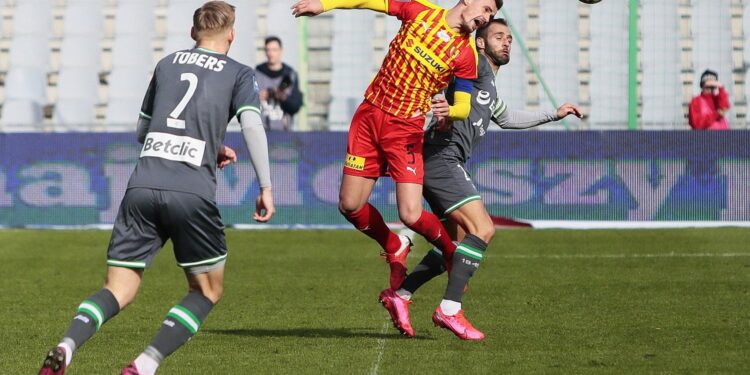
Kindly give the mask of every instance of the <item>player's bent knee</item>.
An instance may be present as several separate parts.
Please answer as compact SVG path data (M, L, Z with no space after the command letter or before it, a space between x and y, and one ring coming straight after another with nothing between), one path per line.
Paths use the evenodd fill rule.
M483 222L476 225L474 230L468 232L482 239L485 243L489 243L495 235L496 228L495 230L494 224L490 221L486 222Z
M403 224L407 226L407 227L415 224L419 219L421 215L421 210L417 211L418 210L413 210L412 212L411 210L406 212L399 211L399 218L402 222Z
M349 199L341 197L339 201L338 208L340 213L345 216L349 215L360 210L364 205L354 199Z

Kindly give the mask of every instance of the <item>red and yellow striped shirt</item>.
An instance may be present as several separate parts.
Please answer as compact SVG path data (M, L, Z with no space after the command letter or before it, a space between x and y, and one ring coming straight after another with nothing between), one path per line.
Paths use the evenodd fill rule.
M452 76L473 81L477 76L477 54L472 36L457 33L450 28L445 19L447 10L423 0L388 0L387 13L402 21L402 25L398 33L390 44L388 52L378 73L365 93L365 99L372 104L395 116L406 118L422 115L429 111L431 97L447 86Z

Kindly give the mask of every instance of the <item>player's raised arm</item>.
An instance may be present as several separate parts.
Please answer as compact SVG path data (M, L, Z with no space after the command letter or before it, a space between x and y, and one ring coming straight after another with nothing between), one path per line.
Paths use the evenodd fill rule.
M388 0L300 0L291 7L294 17L307 16L315 16L333 9L368 9L384 13L386 13L388 8Z
M561 105L555 112L549 111L543 111L531 112L508 109L506 104L502 101L500 101L492 116L492 121L504 129L525 129L560 120L571 114L579 118L583 117L582 111L575 105L568 103Z

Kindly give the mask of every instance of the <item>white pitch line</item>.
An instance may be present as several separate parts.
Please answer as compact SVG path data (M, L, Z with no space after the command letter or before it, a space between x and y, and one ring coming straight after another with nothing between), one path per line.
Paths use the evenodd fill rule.
M492 254L489 256L509 259L616 259L639 258L727 258L750 257L750 253L673 253L647 254L539 254L535 255L529 254Z
M376 359L373 363L369 372L369 375L377 375L379 370L380 363L381 363L384 351L386 340L385 342L385 337L381 337L378 341L378 354ZM388 330L388 323L386 322L381 330L381 335L385 335Z

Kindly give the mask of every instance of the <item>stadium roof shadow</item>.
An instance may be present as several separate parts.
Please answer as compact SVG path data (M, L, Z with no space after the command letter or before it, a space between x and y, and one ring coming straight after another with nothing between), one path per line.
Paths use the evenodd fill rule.
M364 338L387 339L405 339L395 331L386 333L378 332L371 328L299 328L281 329L249 328L247 329L210 329L202 330L202 332L211 334L230 335L257 337L290 337L313 338ZM420 336L418 335L410 339L425 340L435 340L430 336Z

